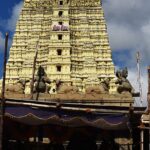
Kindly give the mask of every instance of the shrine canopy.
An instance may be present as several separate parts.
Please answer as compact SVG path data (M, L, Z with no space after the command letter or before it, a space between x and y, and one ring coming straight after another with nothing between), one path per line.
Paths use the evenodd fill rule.
M46 109L23 106L7 106L5 109L5 118L6 118L13 121L27 125L35 126L44 125L57 125L67 127L82 127L86 126L98 128L106 130L124 130L129 129L129 120L127 116L123 114L101 114L94 112L87 112L71 111L66 111L59 109Z

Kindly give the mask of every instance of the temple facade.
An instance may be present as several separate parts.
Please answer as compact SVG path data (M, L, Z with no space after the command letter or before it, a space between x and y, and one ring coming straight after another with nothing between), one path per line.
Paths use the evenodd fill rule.
M108 38L106 23L104 18L104 14L100 0L24 0L24 4L18 21L16 27L16 31L13 40L12 46L10 50L10 54L7 65L6 78L7 83L11 84L15 83L19 79L31 79L33 71L33 65L36 49L38 52L36 62L36 69L40 66L44 67L48 77L53 81L58 79L68 84L76 85L82 92L87 86L99 85L102 81L106 79L110 79L111 83L110 91L115 91L116 89L114 83L115 74L114 71L114 65L112 61L111 51Z

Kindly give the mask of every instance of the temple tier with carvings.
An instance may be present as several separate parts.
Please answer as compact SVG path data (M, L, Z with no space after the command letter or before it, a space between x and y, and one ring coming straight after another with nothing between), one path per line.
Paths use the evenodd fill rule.
M38 53L36 63L36 70L40 66L44 67L47 76L51 81L56 80L60 80L67 84L71 84L79 88L80 91L85 91L86 87L98 85L105 79L110 79L111 82L110 87L110 91L115 91L114 80L115 77L114 72L114 66L112 60L111 54L111 50L109 44L104 15L100 0L24 0L24 5L22 10L18 21L16 27L16 31L14 36L9 58L7 65L7 74L6 79L7 83L11 84L15 83L19 79L32 79L33 62L35 55L35 50L38 49Z

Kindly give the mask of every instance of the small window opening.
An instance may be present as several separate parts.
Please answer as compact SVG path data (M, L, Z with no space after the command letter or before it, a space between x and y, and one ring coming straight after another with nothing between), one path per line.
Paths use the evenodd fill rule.
M63 1L59 1L59 5L63 5Z
M58 14L60 18L63 14L63 11L59 11Z
M56 66L57 70L57 72L61 72L61 66Z
M63 25L63 22L59 22L58 21L59 25Z
M62 40L62 34L59 34L58 36L58 40Z
M62 50L61 49L57 49L57 55L60 55L58 56L62 55Z

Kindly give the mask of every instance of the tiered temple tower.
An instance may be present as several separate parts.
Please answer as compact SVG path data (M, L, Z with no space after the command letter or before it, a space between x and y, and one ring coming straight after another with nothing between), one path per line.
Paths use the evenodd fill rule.
M114 73L114 66L112 60L111 53L111 49L110 49L104 16L100 0L24 0L24 5L17 24L12 46L10 50L10 56L7 65L7 79L6 77L8 83L13 83L20 78L23 79L31 79L32 75L33 61L35 54L36 46L38 50L36 65L36 69L40 65L44 67L48 77L52 80L60 79L68 84L72 84L78 86L80 90L84 90L88 86L97 85L106 78L109 78L112 82L115 76ZM111 90L112 92L115 88L112 83L111 85Z

